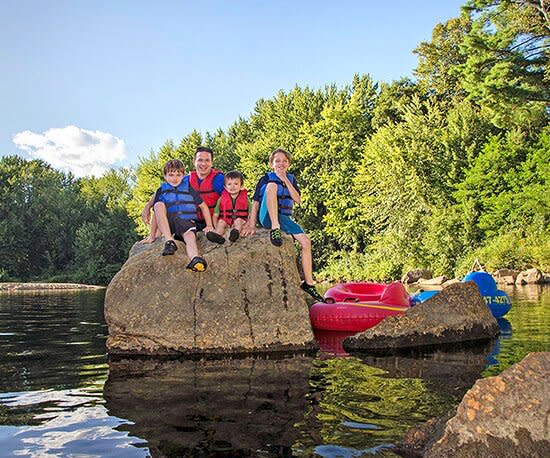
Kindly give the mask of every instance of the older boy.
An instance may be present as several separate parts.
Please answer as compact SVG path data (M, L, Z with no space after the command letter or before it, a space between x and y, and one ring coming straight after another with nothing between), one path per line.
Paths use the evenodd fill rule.
M287 172L291 162L291 154L281 148L277 148L270 154L269 164L273 171L262 176L257 184L253 198L253 203L247 231L252 233L257 214L260 224L264 227L270 229L270 240L273 245L279 247L283 243L281 231L291 235L298 243L301 249L301 258L304 280L300 286L307 293L319 301L325 300L316 290L313 278L311 241L299 224L292 219L292 211L294 203L301 204L301 197L295 177Z
M199 256L195 233L196 229L195 222L198 206L205 220L205 233L213 230L211 216L207 205L196 190L192 188L189 182L189 177L185 177L185 168L182 162L178 160L170 160L165 165L163 170L164 182L156 192L154 199L155 216L158 226L166 241L162 255L173 255L177 249L174 239L173 234L182 239L186 246L186 251L190 261L186 268L191 271L200 272L205 271L207 267L206 260Z

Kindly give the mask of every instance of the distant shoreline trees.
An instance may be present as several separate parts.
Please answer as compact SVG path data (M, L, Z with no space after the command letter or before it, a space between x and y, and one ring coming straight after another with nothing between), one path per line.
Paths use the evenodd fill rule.
M467 1L460 16L435 26L431 42L421 43L415 51L419 58L414 81L406 79L389 83L376 83L367 75L355 75L350 84L340 88L332 84L317 90L299 87L257 102L249 117L239 119L226 130L202 134L194 130L177 143L170 141L140 160L135 170L111 171L103 177L77 180L38 161L28 161L12 156L0 160L0 234L4 243L0 250L0 281L54 278L105 284L122 264L132 243L146 230L140 219L141 210L161 181L161 166L168 158L181 158L191 170L194 148L202 143L214 148L216 168L243 170L249 189L264 170L269 152L278 146L293 152L293 171L301 185L303 203L297 210L297 219L312 237L319 278L393 280L410 268L430 268L435 274L463 275L477 256L489 268L535 266L550 271L550 130L548 112L550 76L548 6L541 1Z

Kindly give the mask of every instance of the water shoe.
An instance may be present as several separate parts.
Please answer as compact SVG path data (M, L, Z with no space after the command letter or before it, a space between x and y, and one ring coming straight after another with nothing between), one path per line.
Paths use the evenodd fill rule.
M270 240L273 245L279 247L282 245L282 236L280 228L275 228L270 231Z
M194 272L204 272L207 268L207 263L205 259L201 257L197 256L196 255L185 268Z
M176 243L172 240L168 240L165 244L162 252L162 256L173 255L177 250L178 249Z
M308 294L319 302L325 302L325 298L320 295L317 291L314 285L310 285L308 284L304 281L302 281L300 285L300 288Z
M234 242L241 236L239 230L235 229L235 228L231 230L229 236L229 241Z
M206 238L213 243L222 244L225 242L225 238L213 231L211 231L206 233Z

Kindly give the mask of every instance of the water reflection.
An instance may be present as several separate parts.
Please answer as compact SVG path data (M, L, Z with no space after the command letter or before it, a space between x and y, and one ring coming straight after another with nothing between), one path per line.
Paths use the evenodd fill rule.
M290 456L292 447L297 438L297 430L292 426L304 419L308 406L307 395L309 388L308 380L313 358L305 355L278 359L253 358L218 360L180 360L164 361L127 359L109 362L109 376L104 388L104 397L111 415L129 419L134 424L124 426L131 434L145 439L153 456L274 456Z
M62 389L81 385L105 375L106 371L105 340L106 327L103 316L103 302L104 292L75 292L31 294L32 293L0 295L0 374L0 392L35 390L55 387Z
M500 322L501 335L493 347L391 356L346 355L337 344L344 336L326 336L325 352L315 357L301 356L273 359L256 359L193 361L113 361L108 366L105 354L105 326L103 320L103 293L74 293L0 296L0 448L3 456L149 456L149 446L153 456L323 456L395 456L391 448L409 428L452 408L479 376L495 375L523 358L529 351L550 351L550 288L520 287L510 291L514 307Z

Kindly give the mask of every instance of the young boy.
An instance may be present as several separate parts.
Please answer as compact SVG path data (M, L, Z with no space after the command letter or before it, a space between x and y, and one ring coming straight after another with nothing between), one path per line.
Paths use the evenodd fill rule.
M197 207L199 207L206 222L205 233L213 230L209 208L197 191L190 186L189 177L185 175L185 168L182 162L178 160L170 160L165 165L163 171L165 182L160 186L155 195L154 202L155 216L158 226L166 241L162 255L173 255L177 249L173 235L183 240L186 246L186 251L190 261L186 268L191 271L200 272L205 271L207 267L206 260L198 255L198 251L195 233L196 229L195 222L197 215Z
M294 203L301 204L301 199L299 189L295 177L287 172L291 161L291 154L284 150L279 148L270 153L269 164L273 171L264 175L257 184L253 198L253 203L247 232L253 232L253 226L257 214L260 223L263 227L271 229L270 234L270 240L272 244L278 247L283 244L281 231L291 235L297 241L301 248L301 260L304 279L300 286L307 293L319 301L324 301L323 297L316 291L312 273L312 261L311 242L300 226L292 218L292 210Z
M231 228L229 238L230 242L235 242L239 237L242 229L247 222L249 211L249 205L248 193L243 187L244 180L242 174L238 171L234 170L225 174L224 181L224 189L220 197L217 202L214 212L214 230L206 234L207 239L218 244L223 244L225 241L224 235L227 228Z

